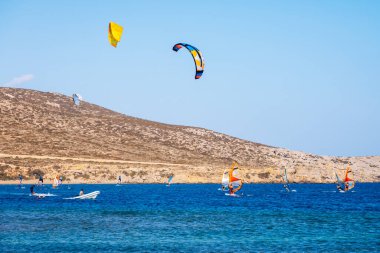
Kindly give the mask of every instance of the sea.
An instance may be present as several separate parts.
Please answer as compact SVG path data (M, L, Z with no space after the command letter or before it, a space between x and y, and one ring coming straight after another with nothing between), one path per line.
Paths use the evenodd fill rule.
M50 185L35 188L36 193L50 193L56 195L39 199L29 195L29 184L20 189L17 185L0 185L0 252L190 252L357 252L380 252L380 183L357 183L353 191L344 193L337 192L334 184L291 184L292 192L286 192L281 184L245 184L238 197L226 196L218 184L173 184L169 187L163 184L81 185L63 185L54 190ZM86 193L100 190L100 195L94 200L64 199L78 194L81 189Z

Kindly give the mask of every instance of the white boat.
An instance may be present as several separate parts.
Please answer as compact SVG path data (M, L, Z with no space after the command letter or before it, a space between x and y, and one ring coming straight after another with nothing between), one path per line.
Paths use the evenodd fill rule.
M100 193L100 191L96 191L86 194L84 194L82 195L69 198L63 198L66 199L96 199L96 198Z

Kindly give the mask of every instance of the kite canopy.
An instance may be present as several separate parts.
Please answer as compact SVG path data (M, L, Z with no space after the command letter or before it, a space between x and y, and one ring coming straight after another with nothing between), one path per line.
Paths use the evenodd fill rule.
M111 22L109 23L108 38L110 43L113 47L117 47L118 42L120 42L123 31L123 27L113 22Z
M178 43L173 46L173 50L176 52L183 47L187 48L191 54L193 58L195 64L196 70L195 79L199 79L202 75L204 70L204 60L202 55L200 51L196 48L188 44L182 43Z
M82 96L78 94L73 94L72 99L73 99L73 103L78 106L79 106L81 99L82 101Z

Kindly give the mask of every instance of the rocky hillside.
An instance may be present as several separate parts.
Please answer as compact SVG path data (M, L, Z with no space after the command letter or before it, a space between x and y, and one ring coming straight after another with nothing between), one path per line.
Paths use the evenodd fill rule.
M239 162L243 178L249 182L281 182L281 166L287 166L290 180L294 182L331 182L335 180L333 172L343 173L341 168L350 164L358 181L380 181L380 157L325 157L268 146L243 140L209 130L200 128L164 124L131 117L85 102L76 107L70 97L60 94L10 88L0 88L0 182L15 182L15 177L20 173L29 180L34 182L35 174L43 174L49 179L58 174L63 176L70 182L114 182L118 175L122 175L125 182L143 182L147 183L164 182L169 175L174 174L176 182L212 182L219 183L223 170L234 160Z

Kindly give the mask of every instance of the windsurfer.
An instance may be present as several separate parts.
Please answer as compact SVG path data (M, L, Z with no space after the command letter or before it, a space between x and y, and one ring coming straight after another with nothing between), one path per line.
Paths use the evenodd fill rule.
M19 174L19 183L21 186L23 178L21 174Z
M348 191L349 190L349 186L348 182L345 182L345 187L344 191Z
M85 190L81 189L79 195L80 196L84 195L84 191Z
M232 183L229 183L228 187L229 191L229 194L232 195L234 194L242 188L243 183L241 183L238 187L234 189Z
M118 178L119 182L120 185L122 181L121 176L120 175Z
M289 188L287 184L284 184L283 187L287 190L285 191L290 192Z
M239 178L238 177L238 166L237 162L233 162L233 163L230 168L230 169L224 171L222 179L222 189L224 190L228 190L229 194L227 194L225 195L235 196L236 192L237 192L241 189L243 184L243 180Z
M229 194L232 194L230 195L234 194L234 190L232 184L233 183L229 183L228 187L229 191Z
M349 173L352 173L352 171L350 167L348 165L346 170L345 177L345 184L344 191L349 191L350 189L350 183L348 183L353 181L350 177L349 179L349 175L348 177ZM353 189L353 186L352 187Z

